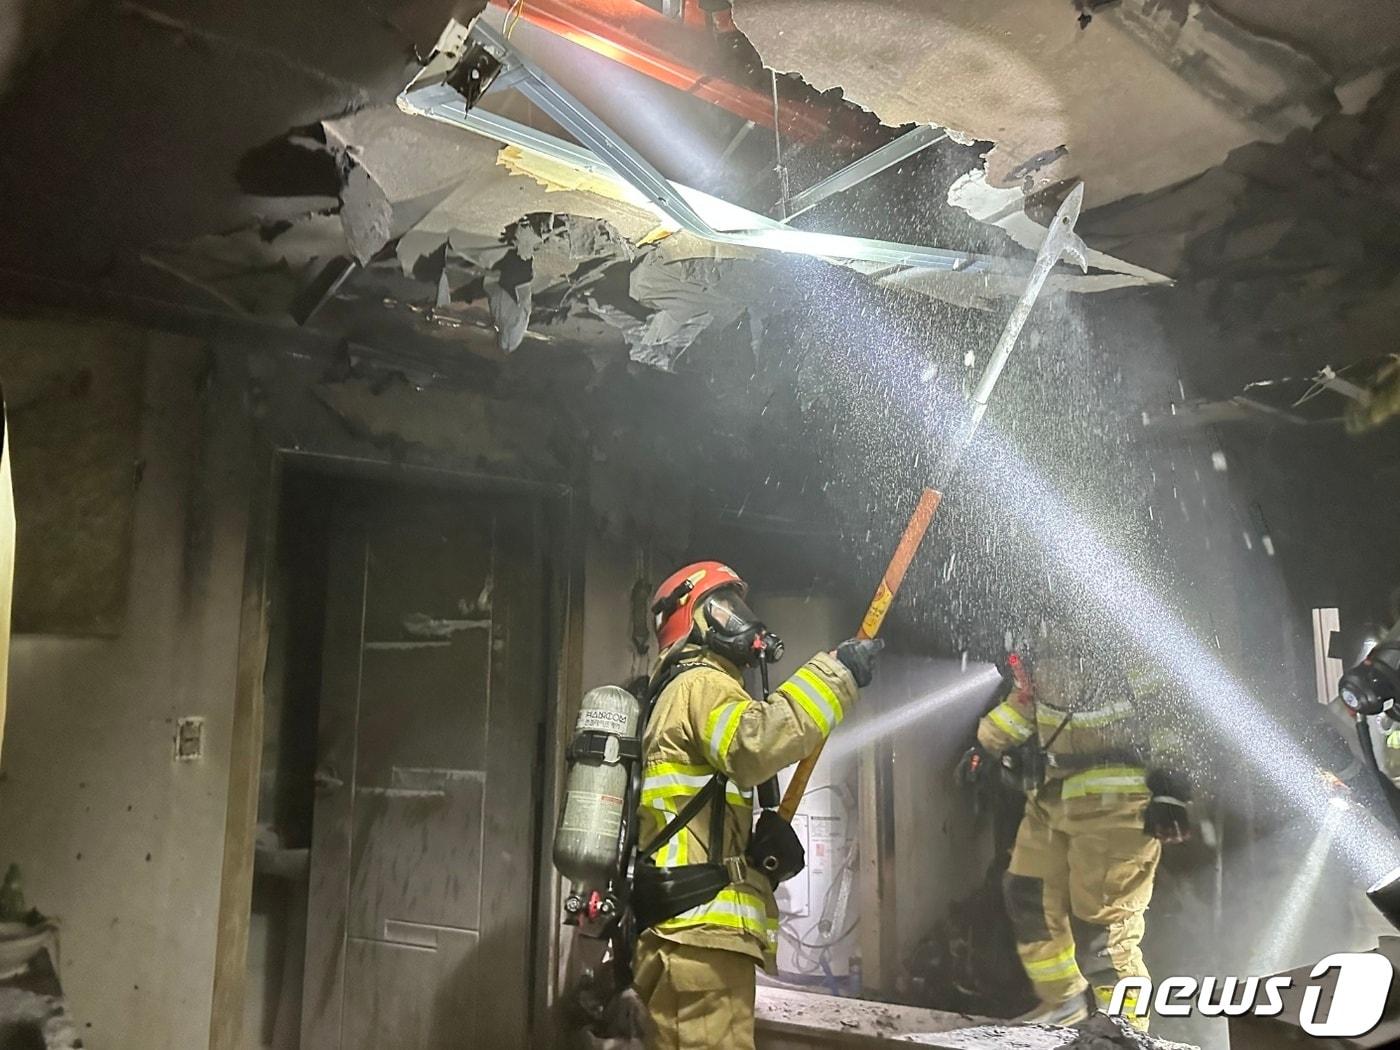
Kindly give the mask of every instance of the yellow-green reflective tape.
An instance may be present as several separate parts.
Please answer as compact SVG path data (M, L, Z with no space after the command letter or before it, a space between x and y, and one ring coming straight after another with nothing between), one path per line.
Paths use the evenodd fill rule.
M988 716L991 722L1018 742L1028 739L1034 729L1020 712L1006 702L999 705L990 712Z
M778 689L800 707L817 727L823 736L828 735L833 727L841 720L841 710L839 702L829 687L804 667L782 684Z
M728 750L738 729L743 709L751 701L732 701L718 706L711 712L706 721L705 733L711 757L717 766L723 767Z
M1073 729L1095 728L1110 724L1129 717L1133 712L1133 706L1127 701L1119 701L1102 708L1074 712L1068 728ZM1039 723L1052 727L1058 727L1070 713L1044 704L1037 704L1037 719Z
M810 667L805 666L798 669L793 677L811 687L824 700L831 710L833 718L833 725L840 723L844 716L843 705L838 695L826 681Z
M767 928L769 921L765 907L760 899L738 887L731 886L724 889L710 902L695 907L661 924L662 927L680 928L698 925L713 925L746 930L762 940L768 940Z
M1024 968L1032 981L1048 982L1062 979L1077 974L1078 968L1075 959L1075 948L1072 946L1047 959L1024 962Z
M1107 766L1075 774L1065 778L1061 791L1061 797L1067 799L1099 794L1149 794L1146 784L1144 771L1139 767L1115 767Z

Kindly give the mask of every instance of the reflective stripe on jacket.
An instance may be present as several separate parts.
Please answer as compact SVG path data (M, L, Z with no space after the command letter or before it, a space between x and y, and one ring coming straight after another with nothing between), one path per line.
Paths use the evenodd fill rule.
M1075 710L1066 724L1070 711L1035 700L1030 690L1015 690L979 721L977 735L980 746L999 755L1038 735L1043 747L1049 741L1047 779L1060 781L1060 796L1066 799L1108 795L1147 796L1144 766L1124 763L1125 752L1135 752L1141 745L1133 700L1125 699L1097 703L1095 707ZM1073 761L1075 756L1092 756L1100 753L1106 756L1101 765L1084 766ZM1062 768L1055 768L1055 758L1067 759Z
M646 844L718 772L727 777L721 858L743 857L752 830L754 786L811 753L839 722L858 691L847 669L827 653L819 653L783 682L766 702L755 700L746 693L739 671L726 660L696 647L682 652L678 662L694 666L678 676L661 692L645 730L639 841ZM758 872L747 872L741 882L729 884L715 899L654 927L658 935L676 942L742 952L767 965L776 960L777 910L767 877ZM709 862L711 808L707 807L655 855L656 864L667 866Z

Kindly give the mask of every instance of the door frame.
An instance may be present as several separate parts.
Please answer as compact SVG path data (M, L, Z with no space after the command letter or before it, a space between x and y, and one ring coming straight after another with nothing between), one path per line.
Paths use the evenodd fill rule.
M537 870L531 913L531 952L529 1026L533 1041L542 1028L555 991L561 951L559 916L562 895L546 843L561 799L571 697L578 695L582 681L584 537L574 488L567 485L278 447L259 441L253 450L237 663L230 747L230 768L216 936L209 1050L244 1050L243 1033L256 826L264 733L264 671L267 659L271 573L275 563L282 486L290 467L361 482L385 482L405 487L434 488L466 494L523 496L537 500L544 530L546 705L552 701L552 717L545 718L545 766L535 830Z

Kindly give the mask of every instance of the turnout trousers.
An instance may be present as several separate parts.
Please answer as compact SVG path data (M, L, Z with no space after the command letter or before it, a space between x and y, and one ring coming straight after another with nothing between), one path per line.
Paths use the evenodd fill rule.
M647 1050L754 1050L755 960L747 954L723 949L702 947L669 941L648 930L640 937L634 962L634 987L649 1011L654 1030Z
M1021 961L1041 1001L1048 1006L1062 1003L1092 987L1100 1005L1106 1005L1118 978L1148 975L1140 947L1162 845L1142 831L1145 797L1104 795L1069 799L1058 798L1053 783L1048 790L1028 798L1004 883L1005 898ZM1147 1022L1128 1011L1128 1019L1143 1027Z

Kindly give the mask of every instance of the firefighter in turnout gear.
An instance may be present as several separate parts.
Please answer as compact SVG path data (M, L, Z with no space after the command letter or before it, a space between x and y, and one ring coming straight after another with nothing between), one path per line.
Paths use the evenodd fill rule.
M1143 715L1158 697L1160 686L1146 673L1112 671L1111 659L1090 659L1063 628L1052 628L1028 669L1013 661L1013 689L978 725L978 751L1010 773L1028 797L1003 884L1005 901L1022 963L1043 1006L1021 1020L1069 1025L1106 1005L1119 978L1147 975L1140 944L1162 845L1188 837L1190 784L1185 775L1153 761ZM1128 1020L1145 1028L1146 1020L1128 1010Z
M660 653L657 670L663 682L644 730L636 881L638 901L656 899L648 885L667 886L674 902L637 907L640 933L634 961L634 986L651 1014L655 1050L752 1050L756 965L774 968L778 917L774 878L754 861L754 799L780 769L804 759L840 722L861 687L869 682L878 642L854 641L815 655L764 699L754 700L744 688L742 670L782 646L745 605L746 585L731 569L717 562L701 562L680 570L660 585L653 606ZM719 871L718 885L690 895L689 874ZM702 791L711 798L696 806Z

